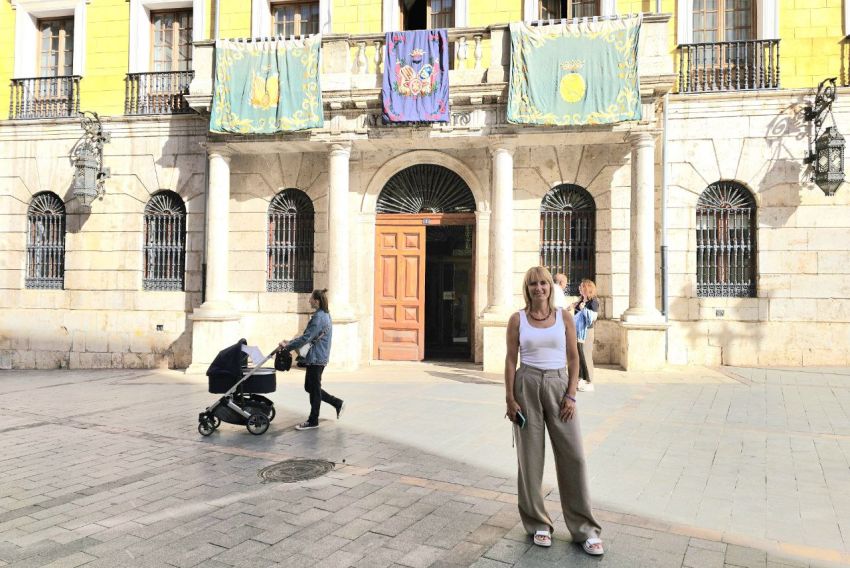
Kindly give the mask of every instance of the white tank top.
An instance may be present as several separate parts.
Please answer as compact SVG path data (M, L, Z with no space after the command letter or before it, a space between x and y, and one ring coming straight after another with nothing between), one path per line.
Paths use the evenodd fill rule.
M520 363L544 370L555 369L561 369L567 366L565 327L563 322L561 309L555 309L555 323L547 328L535 328L529 324L525 310L519 311L520 319L519 337L520 349Z

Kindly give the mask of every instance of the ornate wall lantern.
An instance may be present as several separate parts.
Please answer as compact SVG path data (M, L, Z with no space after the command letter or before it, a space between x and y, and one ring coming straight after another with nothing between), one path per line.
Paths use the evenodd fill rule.
M830 78L820 82L813 105L805 108L805 119L814 123L814 152L812 152L812 141L809 142L809 151L804 163L813 164L813 172L812 179L824 192L828 196L832 196L844 180L844 154L845 140L838 130L831 109L832 104L836 97L836 78ZM821 132L827 113L832 119L832 125Z
M81 125L85 132L84 136L74 149L74 165L75 171L72 192L84 208L90 208L93 201L104 193L103 185L105 180L111 176L108 168L103 168L103 145L111 140L109 134L104 132L97 113L85 111L80 114Z

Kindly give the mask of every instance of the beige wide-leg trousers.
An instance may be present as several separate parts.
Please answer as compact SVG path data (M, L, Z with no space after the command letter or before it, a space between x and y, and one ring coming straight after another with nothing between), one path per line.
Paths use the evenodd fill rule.
M553 523L545 508L542 487L545 452L545 430L548 430L555 460L557 478L564 519L573 541L580 542L600 535L601 527L592 515L578 414L566 422L559 420L560 403L567 390L567 374L565 369L543 370L521 364L517 372L514 387L514 395L527 421L524 429L514 426L517 436L518 474L518 502L520 517L527 532L532 535L539 530L553 530Z

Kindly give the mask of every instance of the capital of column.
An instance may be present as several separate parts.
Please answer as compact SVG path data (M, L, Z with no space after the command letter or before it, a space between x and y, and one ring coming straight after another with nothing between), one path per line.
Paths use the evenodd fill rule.
M347 157L350 156L352 146L350 142L337 142L329 145L329 155L332 157L343 156L343 155Z
M650 131L632 131L627 137L628 140L632 149L654 147L655 143L655 134Z
M499 155L507 154L513 156L515 152L515 148L513 144L509 143L499 143L492 145L489 149L491 157L492 159Z
M230 162L231 157L233 154L232 150L225 146L213 145L207 145L206 147L208 159L218 158L222 159L228 163Z

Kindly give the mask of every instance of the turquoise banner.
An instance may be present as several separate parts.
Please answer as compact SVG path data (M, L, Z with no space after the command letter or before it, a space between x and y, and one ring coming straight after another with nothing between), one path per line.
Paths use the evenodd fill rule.
M321 36L317 35L303 40L287 40L279 39L251 42L220 40L216 42L216 76L210 123L210 132L246 134L272 134L283 131L293 131L323 127L321 90L319 84L319 65Z
M640 16L600 20L566 20L548 25L530 26L522 22L510 24L511 38L511 61L507 119L510 123L544 125L576 125L613 123L641 119L637 62Z

